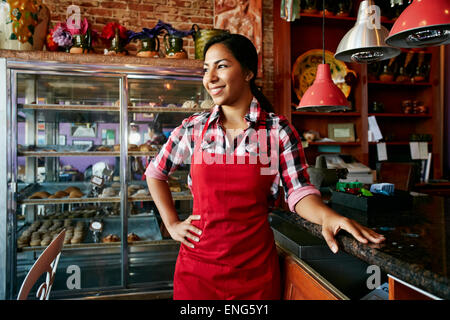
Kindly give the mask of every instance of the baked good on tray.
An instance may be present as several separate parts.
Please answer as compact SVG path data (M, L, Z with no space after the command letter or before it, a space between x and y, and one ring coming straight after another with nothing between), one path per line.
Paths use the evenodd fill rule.
M133 233L129 233L127 237L127 241L128 243L141 240L141 239L137 234Z
M106 243L119 242L120 242L120 237L118 237L118 236L114 234L110 234L108 235L102 239L102 242Z
M38 191L40 192L36 192L29 197L29 199L45 199L52 195L51 194L45 191Z

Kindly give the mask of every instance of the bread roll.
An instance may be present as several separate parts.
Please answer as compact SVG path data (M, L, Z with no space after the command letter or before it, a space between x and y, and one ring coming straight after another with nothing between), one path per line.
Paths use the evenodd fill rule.
M66 192L68 194L69 194L73 191L76 191L81 193L81 190L79 188L72 186L67 188L63 191Z
M72 191L71 193L70 191L69 198L81 198L83 195L83 193L79 191Z
M139 151L143 152L147 152L151 151L151 147L150 146L146 144L143 144L139 146Z
M139 151L139 147L137 145L133 144L129 144L128 149L128 151Z
M51 194L45 191L39 191L41 192L36 192L28 198L31 199L44 199L48 198Z

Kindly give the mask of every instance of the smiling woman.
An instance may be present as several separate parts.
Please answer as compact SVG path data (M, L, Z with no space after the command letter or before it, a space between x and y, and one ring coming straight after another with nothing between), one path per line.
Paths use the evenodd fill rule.
M160 152L149 165L146 172L148 186L165 226L173 239L181 242L174 275L174 299L220 299L262 300L280 299L280 287L281 283L278 257L273 234L268 221L269 209L278 195L278 187L282 181L286 197L290 210L311 221L322 225L324 237L335 253L338 249L334 237L340 228L350 231L360 242L383 241L375 232L337 214L322 202L319 191L310 183L300 137L297 132L285 118L274 113L270 104L255 84L258 57L255 48L250 40L240 34L226 34L211 39L205 47L204 74L203 83L216 105L209 111L192 115L174 130ZM183 162L191 163L188 183L193 195L193 214L184 221L180 221L170 196L168 177ZM262 161L264 155L270 155L270 162ZM254 141L254 136L265 137ZM254 162L253 154L259 155Z

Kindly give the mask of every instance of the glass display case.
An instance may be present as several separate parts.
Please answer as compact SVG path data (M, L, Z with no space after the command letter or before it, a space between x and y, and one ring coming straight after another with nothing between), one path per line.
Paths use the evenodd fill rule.
M0 190L2 199L6 199L6 211L1 213L0 226L8 232L2 244L7 249L1 253L4 299L15 299L25 276L41 252L62 229L66 228L66 236L52 290L52 298L76 297L131 290L170 292L179 244L169 238L146 186L144 171L152 157L156 155L172 130L191 114L203 111L199 106L209 98L202 85L202 65L200 61L183 62L173 61L161 68L156 61L149 65L92 65L42 61L27 61L0 58L1 68L6 70L6 88L0 94L7 107L0 126L6 127L6 170L0 176L7 179L7 189ZM192 196L187 185L188 165L182 165L169 179L173 200L182 219L192 212Z

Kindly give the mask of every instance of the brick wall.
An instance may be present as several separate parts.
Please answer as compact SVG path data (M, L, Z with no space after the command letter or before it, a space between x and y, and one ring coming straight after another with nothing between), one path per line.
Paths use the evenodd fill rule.
M189 30L195 22L200 28L213 28L214 14L214 0L113 0L82 0L78 1L60 0L43 0L52 13L52 23L56 23L67 19L66 9L72 4L80 7L82 16L87 18L92 27L100 32L106 23L115 21L134 31L141 31L143 27L152 28L160 19L178 29ZM273 23L272 13L273 1L263 0L263 64L264 76L257 83L263 87L263 91L273 104ZM194 59L194 43L191 36L184 39L184 46L190 58ZM136 50L136 46L133 42L127 48L133 54Z

